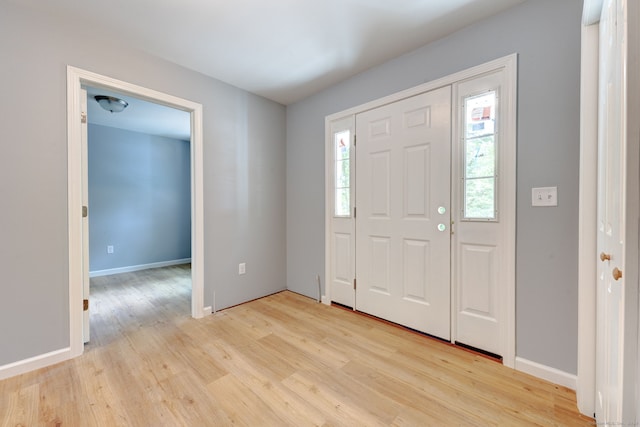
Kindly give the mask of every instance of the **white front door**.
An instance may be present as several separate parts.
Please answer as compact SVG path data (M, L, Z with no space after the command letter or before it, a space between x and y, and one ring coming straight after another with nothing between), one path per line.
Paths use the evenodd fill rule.
M605 4L600 25L601 46L599 96L601 100L599 110L597 246L599 255L598 268L598 280L596 293L597 305L596 358L596 417L599 423L620 423L622 418L623 363L624 347L624 277L625 261L624 257L625 243L625 177L626 115L624 66L625 58L624 24L624 0L609 0Z
M438 89L356 115L357 154L356 161L356 247L356 309L444 339L450 339L450 225L451 86Z

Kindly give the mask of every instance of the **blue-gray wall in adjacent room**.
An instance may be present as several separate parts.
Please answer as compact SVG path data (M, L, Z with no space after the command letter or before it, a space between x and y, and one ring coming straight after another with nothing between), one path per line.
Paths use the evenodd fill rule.
M191 258L191 252L190 142L98 125L90 124L88 128L89 231L90 249L90 272ZM113 246L113 254L107 252L107 245Z
M573 374L577 372L578 250L579 114L580 46L582 2L577 0L529 0L513 8L363 73L287 108L287 285L289 289L313 297L317 295L316 273L324 275L324 117L329 115L513 53L518 53L517 189L516 318L516 353L519 357ZM555 208L532 208L530 201L531 187L558 186L559 205Z

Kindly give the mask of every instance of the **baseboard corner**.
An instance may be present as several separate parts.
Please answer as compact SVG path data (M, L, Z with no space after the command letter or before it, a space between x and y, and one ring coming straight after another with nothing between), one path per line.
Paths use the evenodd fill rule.
M568 373L542 364L525 359L521 357L516 357L515 364L515 369L553 383L559 385L563 386L575 391L577 388L577 375Z

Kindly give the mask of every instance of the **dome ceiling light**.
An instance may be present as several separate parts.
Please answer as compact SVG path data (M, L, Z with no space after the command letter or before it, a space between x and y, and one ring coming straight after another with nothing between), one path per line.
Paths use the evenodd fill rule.
M122 112L129 104L125 101L121 99L110 96L98 95L94 97L94 98L102 108L113 113Z

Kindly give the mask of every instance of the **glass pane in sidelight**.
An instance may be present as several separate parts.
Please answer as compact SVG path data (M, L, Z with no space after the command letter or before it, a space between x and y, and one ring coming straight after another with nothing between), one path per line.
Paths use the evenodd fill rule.
M470 96L464 99L464 169L463 173L464 185L464 219L475 220L496 220L496 195L497 157L496 118L497 96L496 91L489 91L478 95Z
M345 160L340 160L336 162L336 188L349 188L350 184L350 172L349 168L350 164L349 158Z
M468 179L465 182L465 200L464 217L468 219L495 219L495 177L486 178Z
M350 192L349 188L344 188L342 189L336 189L335 194L335 216L343 216L347 217L350 216Z
M495 152L495 139L493 135L470 139L466 141L465 156L466 171L465 172L466 178L493 177L495 174L496 159Z
M334 185L335 201L334 216L349 217L351 212L350 195L350 131L346 130L334 133L334 178L335 180Z
M335 153L335 160L347 159L351 156L349 154L350 142L349 144L350 138L350 133L347 129L347 131L337 132L334 137Z
M465 139L473 138L478 136L495 134L496 94L495 90L479 95L470 97L465 100Z

